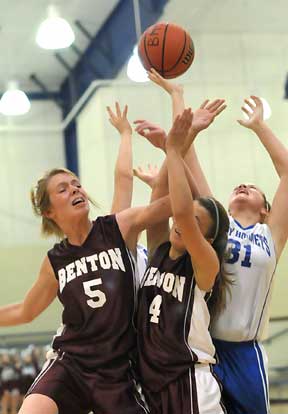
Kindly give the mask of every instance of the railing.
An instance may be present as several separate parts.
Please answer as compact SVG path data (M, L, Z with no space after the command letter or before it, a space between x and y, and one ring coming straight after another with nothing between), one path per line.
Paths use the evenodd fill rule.
M5 348L21 348L26 345L30 343L36 345L45 345L51 343L52 338L56 333L55 331L45 332L35 332L15 334L0 335L0 347Z

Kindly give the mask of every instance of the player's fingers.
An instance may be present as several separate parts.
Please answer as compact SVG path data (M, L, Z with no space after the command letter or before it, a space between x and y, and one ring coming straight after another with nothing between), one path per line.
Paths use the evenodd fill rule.
M215 116L217 116L223 111L226 109L227 105L223 105L219 107L215 112Z
M107 111L111 117L115 114L113 112L110 107L111 106L108 106L106 107Z
M209 102L209 100L207 99L201 104L200 109L204 109Z
M220 99L216 99L214 100L207 105L205 109L210 110L208 111L212 112L217 109L217 107L223 103L225 101Z
M251 117L251 113L246 107L242 106L241 109L249 118Z
M146 121L141 122L143 123L139 123L135 129L135 130L139 129L143 129L146 128L150 129L150 123Z
M260 98L256 96L252 95L251 96L251 97L255 103L256 105L263 106L263 104Z
M128 105L125 105L123 113L123 117L127 118L128 109Z
M160 74L157 72L155 68L151 67L150 72L151 73L156 77L158 78L162 78Z
M116 113L118 117L121 117L121 113L120 106L118 102L115 103Z
M244 100L244 101L254 112L255 108L255 103L250 101L251 100L245 99Z

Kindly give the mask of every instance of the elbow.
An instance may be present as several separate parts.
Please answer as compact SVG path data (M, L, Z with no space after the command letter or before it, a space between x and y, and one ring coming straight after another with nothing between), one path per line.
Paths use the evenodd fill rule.
M23 324L27 324L31 322L35 319L35 316L31 311L27 310L23 307L20 318L20 323Z
M204 280L198 280L198 282L196 278L197 285L198 287L201 291L210 292L212 289L214 284L214 280L208 280L202 281Z
M23 324L27 324L33 321L35 318L33 315L25 315L25 316L22 321Z

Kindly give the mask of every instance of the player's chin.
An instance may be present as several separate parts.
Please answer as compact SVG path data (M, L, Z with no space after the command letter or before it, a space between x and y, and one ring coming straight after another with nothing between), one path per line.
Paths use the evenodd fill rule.
M185 250L185 246L181 238L181 235L178 235L175 231L170 234L170 242L173 247L178 250Z
M74 214L87 214L89 211L90 210L88 202L82 202L84 203L80 203L74 206L73 205L73 210Z

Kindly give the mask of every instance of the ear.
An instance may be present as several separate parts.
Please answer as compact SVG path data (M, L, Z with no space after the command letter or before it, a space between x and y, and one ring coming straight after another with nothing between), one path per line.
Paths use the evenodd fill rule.
M260 221L261 223L265 223L265 222L267 219L269 215L269 212L263 207L262 209L261 207L260 214Z
M49 208L46 212L43 213L43 216L49 219L53 220L54 216L54 214L53 209Z

